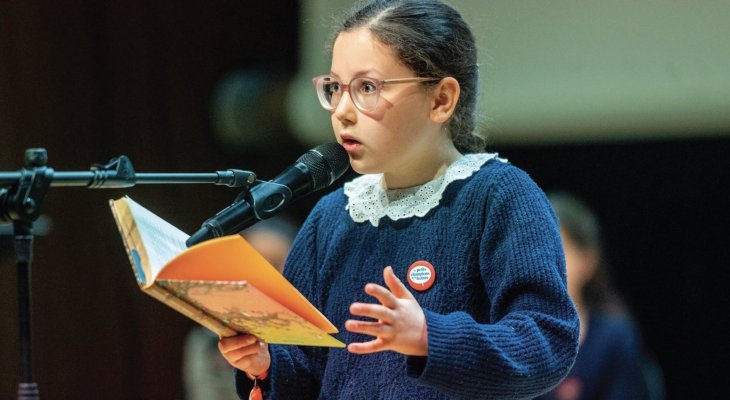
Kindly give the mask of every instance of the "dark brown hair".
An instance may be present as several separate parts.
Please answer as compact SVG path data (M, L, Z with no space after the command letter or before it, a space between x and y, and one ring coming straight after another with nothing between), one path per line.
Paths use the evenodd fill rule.
M332 43L340 33L363 27L367 27L376 38L391 48L400 60L420 77L453 77L459 82L461 94L453 115L447 123L447 129L456 148L463 153L471 153L483 151L485 147L485 140L476 134L476 106L478 95L478 81L479 75L475 40L468 25L454 8L439 1L431 0L419 1L397 0L372 0L356 7L334 30Z

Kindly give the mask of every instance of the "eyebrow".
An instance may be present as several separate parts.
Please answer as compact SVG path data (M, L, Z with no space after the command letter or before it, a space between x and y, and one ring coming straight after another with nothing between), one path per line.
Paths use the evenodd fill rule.
M372 76L368 75L374 72L378 74L383 75L379 71L373 68L374 69L369 69L357 71L354 75L355 78L360 77L370 77ZM330 71L330 75L334 77L339 79L340 77L338 74L333 71Z

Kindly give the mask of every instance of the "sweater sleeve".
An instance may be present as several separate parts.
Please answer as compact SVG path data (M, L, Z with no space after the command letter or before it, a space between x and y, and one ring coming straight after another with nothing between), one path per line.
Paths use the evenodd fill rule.
M320 388L321 377L328 350L327 348L305 346L281 345L269 345L271 360L269 378L260 382L265 398L280 399L308 399L317 398ZM321 308L321 294L316 289L317 285L315 272L318 264L317 253L317 228L322 210L322 200L315 207L301 228L294 241L284 267L284 274L291 283L316 307ZM246 399L254 383L241 370L235 370L236 387L239 397Z
M480 272L489 301L489 323L479 323L466 312L456 312L444 315L425 310L428 335L428 357L408 357L408 375L450 396L461 398L498 398L511 399L532 398L556 385L569 371L577 353L579 325L577 315L566 289L564 256L555 217L545 195L525 173L511 166L501 172L499 183L486 194L485 227L480 246Z

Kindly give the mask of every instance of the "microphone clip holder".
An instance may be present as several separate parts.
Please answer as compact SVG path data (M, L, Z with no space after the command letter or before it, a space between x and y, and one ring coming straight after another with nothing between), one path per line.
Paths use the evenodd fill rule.
M18 292L18 307L21 380L18 386L18 400L39 400L38 386L33 377L31 342L31 288L30 271L33 247L33 223L40 215L41 206L50 186L78 186L93 189L107 189L128 188L140 183L149 184L194 183L209 183L243 188L242 196L250 198L250 188L256 181L256 175L250 171L230 169L213 173L136 173L129 158L122 156L112 159L108 164L94 164L88 172L59 172L47 166L48 157L45 148L33 148L25 150L25 165L19 172L0 172L0 223L12 222L17 270Z
M88 188L123 188L135 186L136 182L135 171L130 159L123 155L112 159L106 164L93 164L90 169L94 175L88 185Z
M45 149L27 149L25 153L25 167L20 171L16 180L6 188L0 188L0 222L12 222L16 226L31 228L33 223L40 214L40 206L50 186L54 172L52 168L47 167L47 154Z

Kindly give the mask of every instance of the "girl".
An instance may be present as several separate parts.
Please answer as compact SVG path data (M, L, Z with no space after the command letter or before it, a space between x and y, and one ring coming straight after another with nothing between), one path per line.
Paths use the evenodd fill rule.
M632 399L637 400L664 399L664 386L660 368L651 354L645 353L640 332L619 292L614 287L609 269L602 256L603 243L600 224L596 215L581 199L567 192L555 192L547 196L559 219L559 226L566 257L567 281L568 291L579 313L580 327L580 352L568 376L554 390L539 398L547 400L600 399Z
M235 368L239 395L245 395L255 382L276 399L362 399L531 398L555 386L571 367L577 350L578 318L566 290L564 258L555 217L543 193L525 173L483 150L483 141L473 134L478 72L474 37L457 11L438 1L380 1L356 9L335 32L330 73L313 79L320 102L330 112L335 138L348 152L352 168L362 175L319 201L298 234L284 270L288 279L343 332L338 338L350 345L345 349L266 345L248 334L219 341L220 352Z

